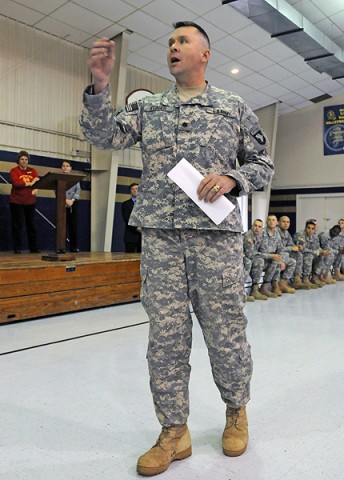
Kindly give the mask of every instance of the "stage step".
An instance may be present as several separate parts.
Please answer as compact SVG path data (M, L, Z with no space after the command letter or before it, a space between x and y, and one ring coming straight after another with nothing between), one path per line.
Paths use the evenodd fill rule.
M42 260L42 255L37 254L5 255L1 254L0 261L0 323L30 319L110 305L138 301L140 297L140 255L134 254L100 253L78 253L75 260L68 262L47 262Z

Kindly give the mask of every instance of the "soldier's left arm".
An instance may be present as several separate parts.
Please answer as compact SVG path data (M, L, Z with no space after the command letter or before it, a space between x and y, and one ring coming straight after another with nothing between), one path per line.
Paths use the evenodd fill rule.
M239 168L230 172L229 176L235 179L237 186L230 194L240 196L245 195L255 190L262 189L268 184L274 173L274 167L273 162L267 151L269 144L268 140L266 136L258 122L258 118L247 105L243 104L243 108L241 113L240 132L239 143L237 153L237 159L239 164Z

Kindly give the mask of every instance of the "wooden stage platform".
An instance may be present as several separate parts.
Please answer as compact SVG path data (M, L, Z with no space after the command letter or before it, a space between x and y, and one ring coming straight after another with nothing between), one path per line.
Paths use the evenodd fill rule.
M42 260L43 253L36 254L26 253L18 254L4 252L0 254L0 323L30 319L110 305L138 301L140 297L140 254L82 252L73 254L76 258L68 261L48 261Z

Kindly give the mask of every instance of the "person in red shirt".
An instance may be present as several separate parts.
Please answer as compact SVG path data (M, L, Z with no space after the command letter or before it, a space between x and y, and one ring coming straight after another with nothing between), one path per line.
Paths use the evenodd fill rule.
M35 223L35 209L37 189L33 188L34 184L40 179L36 170L28 165L29 161L29 154L25 151L20 151L17 156L17 162L18 166L10 170L10 181L12 185L10 196L10 205L14 251L16 253L21 253L21 239L23 223L23 219L25 219L29 249L31 253L38 253L36 228Z

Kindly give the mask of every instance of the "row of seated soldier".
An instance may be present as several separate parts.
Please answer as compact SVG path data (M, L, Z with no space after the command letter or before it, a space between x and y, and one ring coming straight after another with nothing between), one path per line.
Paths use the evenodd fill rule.
M252 301L279 297L283 294L293 294L300 289L304 290L317 289L344 280L343 270L344 238L344 219L339 219L337 224L326 231L318 233L316 219L307 219L304 230L296 232L293 236L289 233L290 218L282 215L278 220L276 215L270 214L267 218L265 229L261 219L255 219L252 224L251 229L243 234L245 282L251 285L247 300Z

